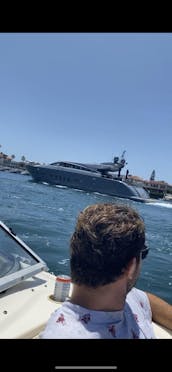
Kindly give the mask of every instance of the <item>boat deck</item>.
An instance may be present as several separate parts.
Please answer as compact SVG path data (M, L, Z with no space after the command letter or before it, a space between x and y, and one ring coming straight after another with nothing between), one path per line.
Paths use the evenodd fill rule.
M59 307L62 303L54 301L52 295L54 291L55 280L55 276L47 272L43 271L35 276L24 281L9 289L4 293L0 294L1 311L0 326L0 338L7 339L29 339L38 338L40 333L44 328L52 312ZM155 332L157 338L165 339L172 338L172 332L156 324L153 324Z

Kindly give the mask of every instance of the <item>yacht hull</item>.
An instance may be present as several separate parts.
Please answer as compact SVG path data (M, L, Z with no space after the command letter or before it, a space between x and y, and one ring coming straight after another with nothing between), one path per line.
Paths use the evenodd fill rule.
M52 185L57 185L66 186L70 188L78 189L89 192L96 192L122 198L127 198L132 199L137 201L146 202L149 198L148 193L141 187L133 186L129 185L123 181L110 177L107 175L102 175L101 173L68 168L60 166L48 165L43 166L41 165L28 165L27 168L33 179L37 182L44 182L48 183Z

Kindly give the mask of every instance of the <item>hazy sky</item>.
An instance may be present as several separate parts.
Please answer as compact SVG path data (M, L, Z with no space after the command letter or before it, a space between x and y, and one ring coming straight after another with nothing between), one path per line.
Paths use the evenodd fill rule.
M113 156L120 156L126 149L127 166L131 174L148 179L154 168L157 180L164 180L172 184L172 37L172 33L0 33L0 137L1 151L10 155L15 154L16 160L20 160L23 154L28 160L48 163L60 160L66 160L82 162L103 162L112 161Z

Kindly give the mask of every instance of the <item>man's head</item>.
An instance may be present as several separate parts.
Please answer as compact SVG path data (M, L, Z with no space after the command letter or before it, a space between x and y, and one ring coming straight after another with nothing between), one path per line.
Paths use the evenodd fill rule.
M71 268L71 275L73 283L92 287L96 287L111 283L120 277L130 261L135 257L139 262L140 258L140 252L145 248L145 229L143 221L135 210L130 207L123 205L118 205L109 203L92 205L84 209L79 215L74 233L71 238L70 250L71 256L70 262Z

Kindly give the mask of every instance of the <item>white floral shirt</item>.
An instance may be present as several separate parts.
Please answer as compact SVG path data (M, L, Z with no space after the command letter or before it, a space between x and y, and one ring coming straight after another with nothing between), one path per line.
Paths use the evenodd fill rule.
M40 338L45 339L125 339L147 339L156 338L152 326L152 315L149 300L146 294L139 289L133 288L128 294L126 300L124 309L120 311L100 311L92 310L73 304L69 301L65 301L51 316L44 330L40 335Z

